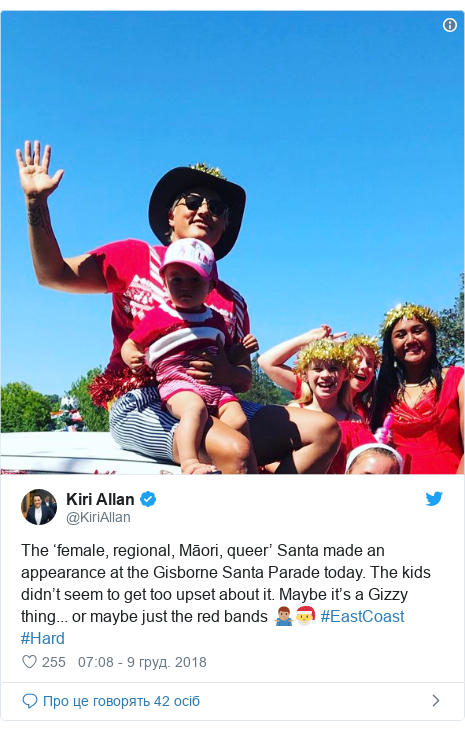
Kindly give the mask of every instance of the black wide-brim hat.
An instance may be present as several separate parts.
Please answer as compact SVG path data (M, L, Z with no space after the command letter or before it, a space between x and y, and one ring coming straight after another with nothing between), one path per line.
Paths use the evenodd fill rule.
M218 260L227 255L234 245L240 231L246 200L246 195L244 189L236 184L208 173L188 167L178 167L171 170L162 177L154 188L149 205L149 223L157 238L166 246L170 244L168 232L169 228L168 215L170 208L177 197L195 187L201 187L210 189L218 193L229 210L228 218L229 222L219 241L214 247L215 259Z

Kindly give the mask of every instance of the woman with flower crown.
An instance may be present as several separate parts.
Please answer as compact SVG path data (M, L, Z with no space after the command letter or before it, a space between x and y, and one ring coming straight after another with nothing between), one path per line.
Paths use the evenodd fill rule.
M70 258L63 257L51 225L48 198L58 187L63 176L63 169L49 176L51 149L47 144L42 155L40 143L27 141L23 152L16 150L20 181L25 195L30 246L37 280L43 286L69 293L111 293L113 298L112 324L114 345L106 371L90 386L94 404L108 408L111 433L119 445L157 459L180 461L176 431L179 422L162 407L153 372L147 366L133 373L121 359L121 346L148 311L156 307L170 307L159 271L169 244L182 238L194 238L211 245L217 261L228 254L236 242L241 227L246 195L242 187L227 180L217 168L209 168L203 163L190 167L177 167L164 174L154 188L149 205L149 223L155 235L163 245L157 246L135 239L114 242ZM218 418L210 417L203 435L200 460L228 473L252 473L256 467L253 450L259 464L279 459L281 473L324 473L338 448L340 433L336 421L325 414L298 413L295 409L244 403L243 408L249 420L253 451L248 437L229 428L227 433ZM206 353L201 349L186 362L186 372L201 383L228 385L236 392L246 392L251 384L250 360L237 365L229 361L220 343L217 354ZM246 303L240 294L222 281L218 282L204 303L223 317L233 343L240 345L249 333L249 321Z
M344 474L347 455L353 448L368 443L375 443L375 439L368 429L361 416L356 413L353 405L352 390L349 378L356 371L359 362L355 348L352 344L347 347L344 342L336 341L346 333L331 334L331 329L327 324L278 345L260 356L258 363L267 375L277 384L295 394L295 399L288 406L329 414L338 421L342 435L340 447L327 473ZM295 366L291 368L284 363L300 349ZM365 365L361 368L365 374Z
M436 336L439 321L437 316L430 308L406 302L387 312L381 328L383 339L382 361L375 392L372 423L372 429L380 428L387 415L391 414L392 422L390 428L393 445L400 453L404 461L404 473L423 474L444 474L463 473L463 450L464 371L462 367L443 368L437 357Z

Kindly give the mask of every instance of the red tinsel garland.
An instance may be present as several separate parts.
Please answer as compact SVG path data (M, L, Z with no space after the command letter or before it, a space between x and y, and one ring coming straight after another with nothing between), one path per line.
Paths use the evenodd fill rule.
M102 374L96 376L88 388L90 394L94 405L106 408L108 407L108 402L123 395L129 391L145 387L157 385L155 374L151 369L144 365L141 369L136 372L127 367L119 371L114 371L108 370Z

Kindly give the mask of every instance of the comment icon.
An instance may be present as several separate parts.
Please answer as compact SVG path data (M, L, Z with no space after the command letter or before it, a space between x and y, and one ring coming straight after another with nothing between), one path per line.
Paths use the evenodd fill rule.
M28 709L30 709L36 704L38 700L36 695L31 693L27 694L25 694L22 699L23 703L28 706Z

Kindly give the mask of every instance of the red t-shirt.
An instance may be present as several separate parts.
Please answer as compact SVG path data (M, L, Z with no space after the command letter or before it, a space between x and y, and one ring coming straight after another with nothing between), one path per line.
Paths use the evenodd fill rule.
M120 355L121 346L149 311L160 304L165 300L164 284L159 269L163 262L166 250L164 246L151 247L148 243L133 238L122 241L117 241L95 249L90 252L100 269L107 285L107 291L113 295L112 327L113 333L113 348L107 370L116 371L124 369L125 365ZM222 281L218 281L217 286L208 296L206 303L210 308L220 313L224 319L231 342L235 344L251 331L246 304L240 294Z

